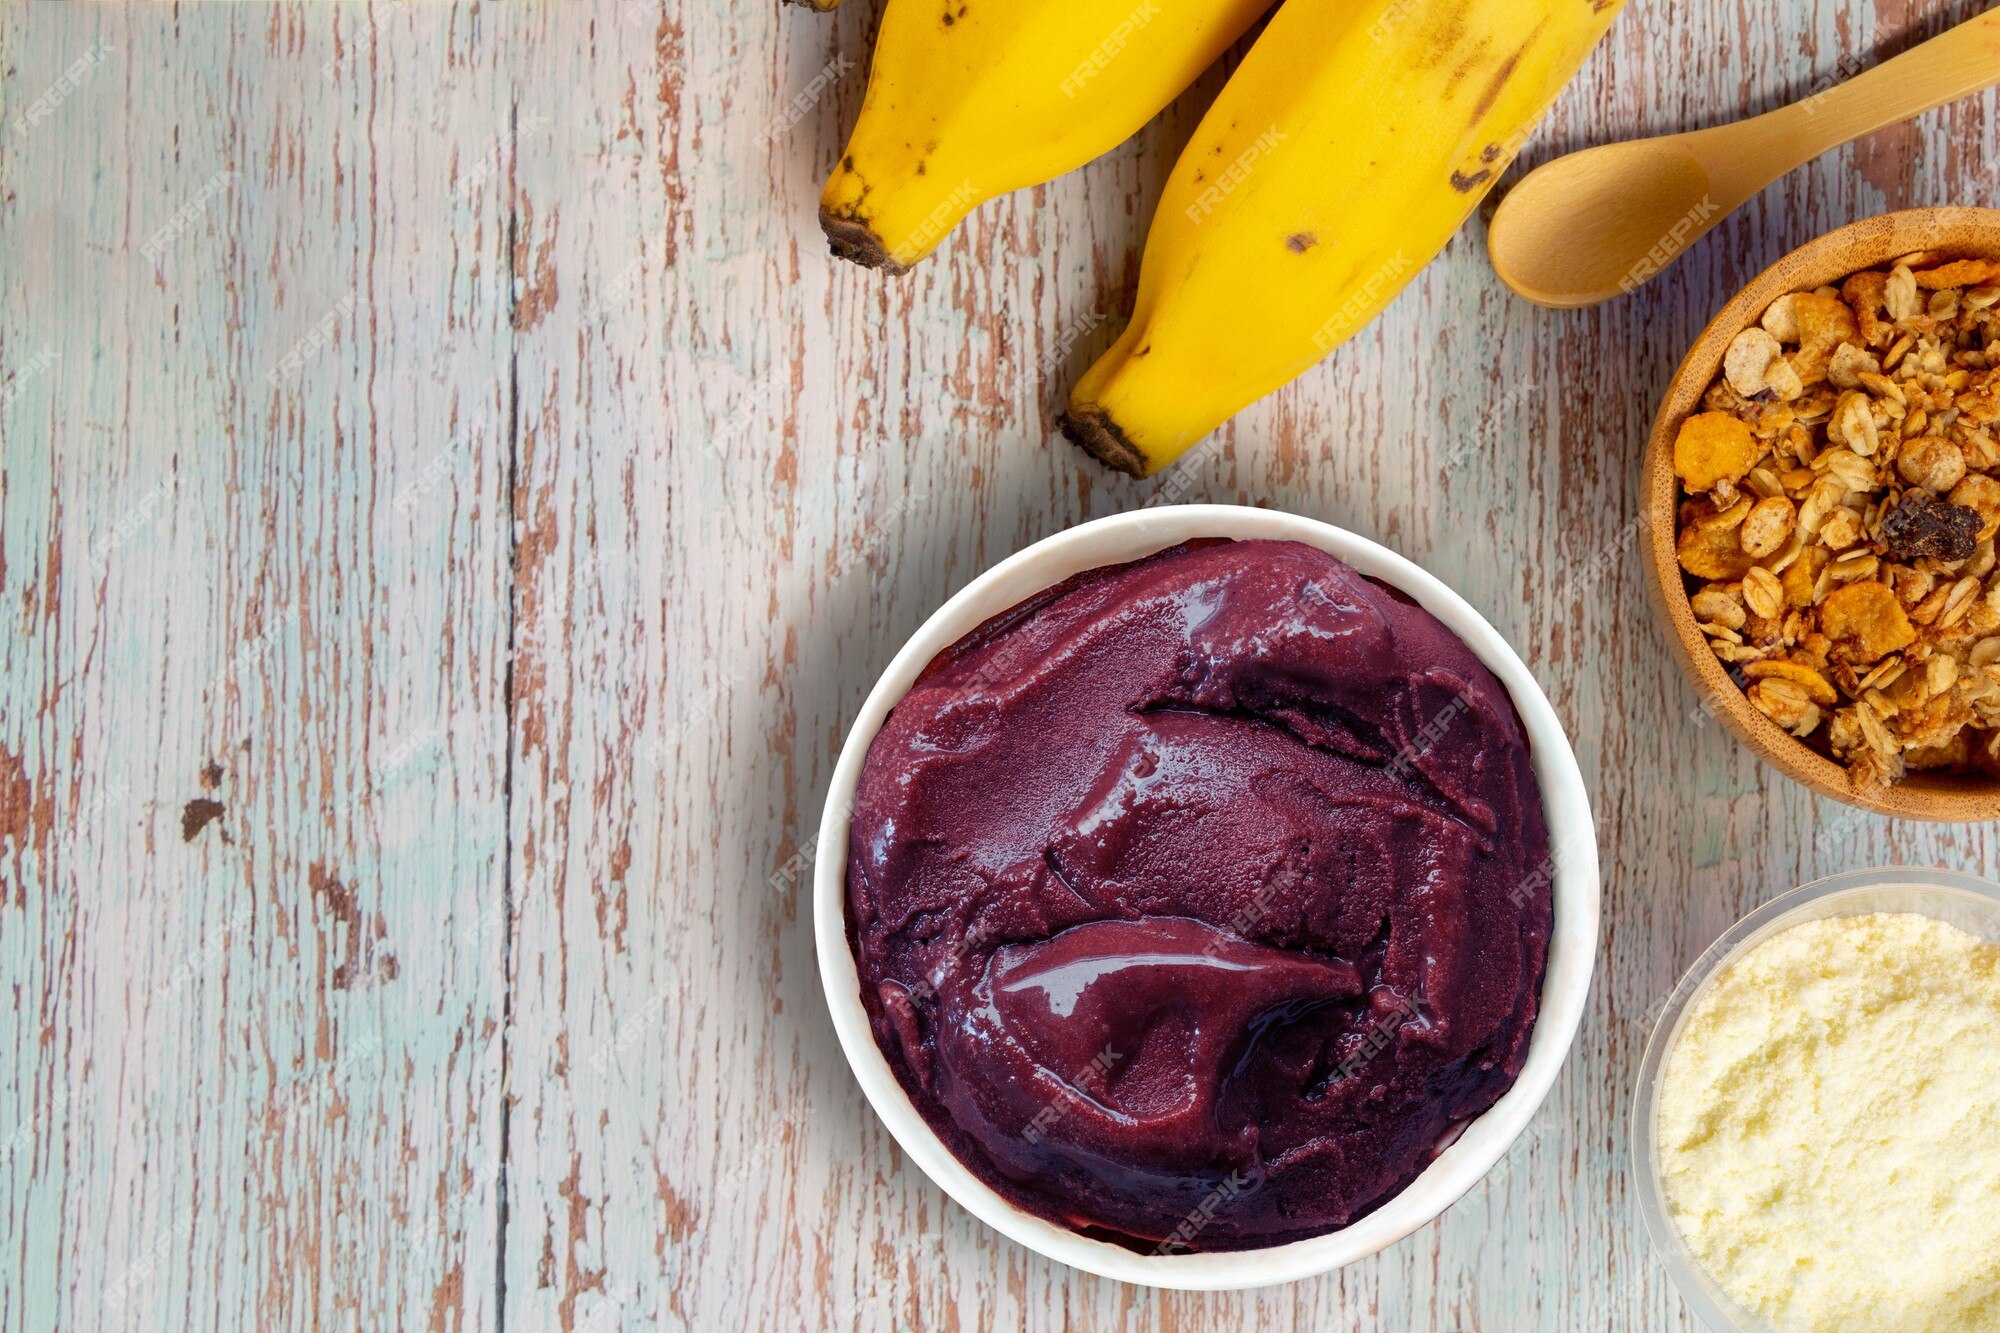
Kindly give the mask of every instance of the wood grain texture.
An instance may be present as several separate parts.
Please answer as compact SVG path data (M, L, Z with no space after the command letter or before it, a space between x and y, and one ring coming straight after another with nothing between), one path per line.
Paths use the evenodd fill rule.
M989 204L906 281L834 265L822 252L812 202L862 96L871 15L683 0L623 6L0 8L0 1084L0 1327L1204 1327L1242 1322L1371 1330L1691 1328L1630 1207L1623 1126L1650 1008L1701 949L1751 905L1813 875L1900 860L2000 874L1992 828L1927 828L1847 812L1766 770L1699 710L1647 608L1634 518L1645 429L1680 352L1736 287L1788 248L1843 221L1910 203L1996 203L2000 115L1991 92L1824 158L1765 193L1649 288L1598 310L1556 314L1511 299L1487 268L1477 219L1383 316L1317 371L1245 413L1168 477L1133 483L1082 461L1047 425L1071 378L1116 335L1157 190L1223 70L1112 155L1054 184ZM905 1164L848 1077L822 1008L798 866L848 721L904 636L978 570L1040 536L1160 497L1260 503L1337 522L1403 551L1465 594L1522 652L1571 730L1599 812L1607 922L1591 1016L1531 1135L1446 1217L1375 1259L1311 1282L1235 1295L1161 1295L1076 1274L997 1239ZM1764 110L1972 14L1973 3L1638 1L1557 105L1525 157Z
M0 17L8 74L0 207L0 363L15 373L4 418L4 752L11 793L0 934L9 1001L0 1014L0 1124L21 1137L1 1170L0 1327L391 1327L427 1321L490 1323L495 1315L504 918L510 321L506 204L497 191L460 188L464 167L491 147L495 51L464 13L134 8L8 8ZM17 134L22 106L100 46L105 53L51 117ZM28 378L18 369L47 344L53 366Z

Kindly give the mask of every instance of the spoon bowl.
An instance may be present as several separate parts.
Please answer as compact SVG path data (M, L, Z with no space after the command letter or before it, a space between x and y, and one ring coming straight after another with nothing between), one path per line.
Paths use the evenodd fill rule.
M1585 307L1631 291L1661 271L1691 244L1761 189L1833 147L2000 82L2000 9L1988 11L1840 85L1755 118L1692 132L1591 148L1545 164L1523 178L1502 201L1489 229L1489 252L1497 273L1514 291L1536 304L1559 308Z
M1727 210L1714 199L1714 186L1707 167L1678 136L1606 145L1565 156L1528 175L1503 201L1492 225L1489 248L1495 269L1510 288L1536 304L1559 308L1587 307L1633 289L1714 225Z

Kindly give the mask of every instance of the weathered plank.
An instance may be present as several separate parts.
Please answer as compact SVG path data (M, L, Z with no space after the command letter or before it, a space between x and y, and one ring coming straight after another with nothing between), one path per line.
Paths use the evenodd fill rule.
M10 1149L0 1170L0 1327L484 1326L495 1314L504 821L509 311L504 203L466 184L491 146L496 54L470 11L17 6L0 13L9 120L0 138L0 363L16 373L5 410L0 745L10 793L0 847L0 955L9 987L0 1014L0 1118ZM32 98L67 79L74 91L33 124ZM47 346L51 368L23 374Z

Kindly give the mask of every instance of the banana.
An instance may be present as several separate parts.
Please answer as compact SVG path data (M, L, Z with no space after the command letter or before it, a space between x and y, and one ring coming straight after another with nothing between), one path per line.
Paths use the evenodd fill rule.
M1201 122L1169 178L1146 241L1132 319L1120 338L1075 386L1061 424L1071 439L1112 467L1143 477L1166 465L1238 410L1303 373L1367 323L1443 247L1516 154L1541 114L1606 31L1623 0L1285 0Z
M1268 8L1272 0L891 0L885 11L859 121L822 194L820 217L834 255L900 274L925 255L977 204L1006 192L1047 181L1096 157L1129 137L1197 77Z

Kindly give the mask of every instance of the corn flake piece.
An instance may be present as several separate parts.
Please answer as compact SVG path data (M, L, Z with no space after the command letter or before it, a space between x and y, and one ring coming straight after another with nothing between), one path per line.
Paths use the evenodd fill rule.
M1886 307L1887 273L1871 270L1852 275L1842 286L1842 294L1857 317L1859 330L1866 343L1873 346L1887 342L1894 326L1882 316Z
M1872 662L1915 641L1916 631L1894 592L1881 582L1863 581L1845 584L1828 593L1820 607L1821 629L1833 643L1835 651L1851 662Z
M1798 683L1813 701L1823 706L1832 706L1839 697L1832 683L1822 674L1807 664L1783 659L1768 659L1744 666L1744 675L1750 679L1781 678Z
M1955 405L1959 408L1961 420L1976 426L1989 424L2000 420L2000 392L1989 390L1960 394Z
M1934 290L1979 285L2000 279L2000 262L1968 258L1917 272L1913 275L1918 286L1927 290Z
M1690 491L1708 491L1724 480L1733 482L1745 476L1756 461L1758 449L1754 435L1746 423L1727 413L1711 411L1690 416L1681 426L1674 445L1674 470Z
M1800 558L1785 568L1780 580L1787 604L1792 608L1801 610L1811 607L1815 589L1820 575L1830 563L1830 553L1823 547L1810 547L1805 549Z
M1698 578L1717 581L1732 581L1742 578L1754 563L1753 557L1744 552L1738 540L1736 528L1692 524L1683 529L1678 539L1677 552L1682 567Z

